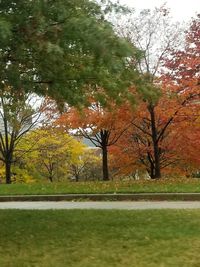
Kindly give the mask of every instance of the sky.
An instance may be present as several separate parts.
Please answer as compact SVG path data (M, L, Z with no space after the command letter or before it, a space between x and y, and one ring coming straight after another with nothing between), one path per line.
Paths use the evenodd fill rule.
M128 6L133 7L137 10L147 8L151 8L158 7L166 3L166 7L168 7L171 9L171 13L175 20L184 21L186 21L195 16L196 13L200 13L200 0L120 0L121 5L122 4L126 4Z

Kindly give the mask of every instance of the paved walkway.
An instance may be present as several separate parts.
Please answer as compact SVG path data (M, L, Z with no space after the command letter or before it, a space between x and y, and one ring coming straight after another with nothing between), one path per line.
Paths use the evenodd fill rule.
M33 210L37 209L38 210L61 209L103 209L108 210L112 209L129 210L134 210L157 209L200 209L200 201L185 201L187 202L181 201L153 201L155 202L147 201L136 201L138 202L130 201L123 201L117 202L119 201L109 202L67 202L59 202L49 201L51 202L43 201L39 201L35 202L4 202L0 203L0 209L23 209L29 210L29 209Z

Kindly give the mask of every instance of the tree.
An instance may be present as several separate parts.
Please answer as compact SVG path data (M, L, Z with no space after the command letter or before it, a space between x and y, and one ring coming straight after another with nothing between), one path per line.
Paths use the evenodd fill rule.
M30 96L19 91L13 92L9 87L5 87L3 91L0 92L0 154L0 159L5 165L6 184L10 184L12 182L11 177L11 165L17 160L14 156L14 152L16 151L18 144L25 134L33 129L41 120L41 116L43 109L42 104L38 104L34 106L34 102L37 102L37 97Z
M142 57L138 58L137 65L140 73L147 74L151 75L147 77L152 80L157 77L163 64L165 56L168 55L170 50L182 47L182 43L184 40L184 35L182 32L183 28L177 23L172 22L169 9L164 5L160 7L156 7L152 10L148 9L143 9L139 14L135 14L133 10L127 18L122 17L124 20L118 20L117 31L121 37L122 36L128 39L133 45L139 48L142 54ZM128 62L134 66L135 66L135 58L131 58L133 59Z
M195 144L198 148L198 141L195 141L199 132L197 125L199 113L198 111L199 101L199 48L199 23L196 19L192 24L186 36L186 44L184 50L176 50L171 48L162 60L165 65L165 72L161 73L162 77L158 80L158 78L154 77L154 83L160 83L161 94L159 98L151 97L145 98L143 95L139 97L139 104L137 112L132 117L132 125L121 140L122 144L126 146L121 148L129 155L128 159L130 164L134 165L136 162L142 164L148 172L151 178L159 178L161 175L161 170L167 170L170 166L174 167L182 164L188 160L188 154L193 160L193 164L195 161ZM196 130L196 134L191 134L192 128ZM187 148L184 147L187 139ZM187 150L187 153L182 152Z
M64 133L57 129L49 128L44 128L42 129L38 129L28 134L20 145L20 149L25 152L27 152L25 156L23 162L24 168L35 170L34 172L39 174L47 178L51 182L68 177L68 174L70 170L72 165L78 165L81 161L80 157L84 152L84 145L79 142L72 137Z
M170 81L177 89L181 94L186 93L190 94L192 93L197 94L199 88L200 82L199 78L200 60L199 54L200 52L200 15L197 15L197 17L193 19L188 30L186 31L185 40L185 44L184 48L180 50L172 49L170 54L171 55L165 58L165 66L168 71L164 76L165 80L168 82Z
M45 1L41 0L37 1L25 0L18 1L12 0L0 1L1 18L0 23L0 90L5 85L11 88L16 92L22 89L27 92L35 92L40 95L48 95L57 100L61 106L64 101L72 105L81 105L87 101L86 95L100 87L104 89L108 95L115 97L119 97L119 92L123 92L133 80L130 77L134 78L135 72L128 69L126 62L127 57L131 55L137 55L137 50L126 41L115 34L111 24L105 18L105 13L112 9L111 5L105 7L104 9L94 1L85 0L77 0L73 1L69 0Z
M189 105L189 99L183 103L178 99L168 90L166 94L163 90L163 94L155 108L155 123L157 135L155 140L158 144L159 149L157 152L159 159L159 165L160 171L165 172L173 165L173 168L179 164L181 159L184 159L178 151L185 146L185 143L180 140L179 136L182 130L189 127L188 123L191 119L192 114L195 112L196 107L193 105ZM121 173L133 173L137 170L144 170L148 172L149 176L153 179L155 178L156 169L156 162L154 156L155 151L153 139L152 122L147 106L147 104L142 101L135 112L135 117L131 114L132 118L131 125L117 144L118 147L113 150L115 166L119 164L118 168ZM130 121L129 117L127 121Z
M75 179L76 182L81 181L83 181L100 180L102 175L101 173L102 171L101 163L101 159L96 150L89 148L85 147L84 151L85 152L81 154L79 160L70 165L70 167L69 171L71 175L71 179Z
M151 146L151 156L148 155L148 162L151 178L161 178L161 142L166 130L170 123L172 118L169 116L169 123L163 124L162 130L158 122L159 116L157 113L159 103L161 96L164 91L162 88L162 82L160 78L165 56L169 54L171 49L177 47L181 41L180 34L180 28L172 23L171 24L169 10L163 6L159 8L155 8L153 11L145 9L141 11L139 15L128 17L124 27L122 26L118 28L121 35L125 36L136 46L143 52L143 57L136 62L135 59L130 60L130 64L135 65L137 62L137 67L141 75L141 83L136 86L137 91L140 96L139 98L140 108L142 105L142 112L145 116L139 120L135 119L134 113L131 120L133 127L133 132L137 132L137 136L141 134L141 140L144 134L149 136L145 141L146 152ZM133 139L135 144L135 136L133 133ZM143 143L144 146L144 140L138 141ZM166 92L167 94L171 94L170 92Z
M108 155L108 148L114 145L118 141L129 126L126 121L124 123L123 117L126 112L125 108L124 110L118 106L110 104L110 108L102 107L100 103L92 102L90 106L86 108L81 112L76 109L72 109L68 112L61 115L61 117L57 120L56 124L60 127L65 128L67 132L72 129L76 129L77 135L84 137L88 139L92 142L94 146L101 149L102 155L102 162L103 180L105 181L109 180Z

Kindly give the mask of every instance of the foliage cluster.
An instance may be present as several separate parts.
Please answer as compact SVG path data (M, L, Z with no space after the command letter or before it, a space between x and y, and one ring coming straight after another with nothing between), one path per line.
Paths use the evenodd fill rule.
M80 112L76 109L70 109L58 118L57 125L65 130L76 129L78 134L90 140L94 145L102 150L102 160L103 180L109 180L109 169L112 178L126 176L139 177L144 176L154 179L160 178L164 175L195 175L199 168L199 139L200 132L199 115L199 92L200 86L199 77L199 61L200 45L199 41L200 23L199 16L193 19L185 35L184 46L180 47L179 31L177 25L169 24L169 14L166 9L160 8L153 11L142 12L136 20L129 20L121 31L135 46L139 46L144 52L144 57L136 63L141 79L139 83L129 88L129 93L133 95L136 102L134 106L128 100L118 105L112 102L106 108L90 97L90 106ZM158 32L163 37L158 40ZM130 64L136 61L130 59ZM145 27L140 26L140 21ZM158 21L163 22L158 25Z
M170 11L164 6L150 10L143 10L136 16L132 11L107 1L96 2L87 0L68 1L64 0L52 1L10 1L0 3L0 112L0 147L1 175L6 183L17 182L30 182L46 178L50 182L70 179L77 181L121 179L126 177L159 179L163 176L178 175L192 176L199 171L200 126L199 113L199 90L200 16L193 18L184 36L181 26L170 21ZM81 141L83 137L89 140L94 145L92 149L84 147ZM109 15L119 18L117 26L108 21ZM33 104L38 95L42 97L38 106Z

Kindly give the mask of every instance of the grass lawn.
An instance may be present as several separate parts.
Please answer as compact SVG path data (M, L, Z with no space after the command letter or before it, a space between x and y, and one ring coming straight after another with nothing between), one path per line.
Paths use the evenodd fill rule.
M10 185L0 184L0 195L35 194L54 194L77 193L122 193L155 192L200 192L200 179L190 178L186 179L175 179L148 180L135 181L133 180L125 181L120 181L98 182L77 182L47 183L41 184L37 183L33 184L12 184Z
M134 267L198 267L200 262L200 256L199 252L200 242L200 212L197 210L177 210L171 211L167 210L135 211L101 211L87 210L83 211L77 210L66 211L62 210L56 211L34 211L0 210L0 267L30 267L28 266L40 267Z

